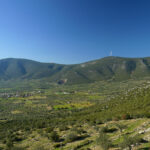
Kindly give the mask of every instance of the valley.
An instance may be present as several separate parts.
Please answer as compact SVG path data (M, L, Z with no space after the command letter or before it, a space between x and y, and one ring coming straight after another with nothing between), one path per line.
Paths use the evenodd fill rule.
M48 78L30 79L22 79L0 80L0 149L5 150L79 150L91 150L122 149L126 148L131 149L149 149L150 147L150 79L147 74L145 77L125 79L124 80L116 79L102 80L90 82L73 84L67 83L51 82Z
M121 143L123 143L125 136L131 137L136 135L141 140L138 145L133 146L140 149L145 148L149 148L149 137L147 137L149 132L150 103L149 99L150 95L150 83L148 77L141 80L130 80L114 82L115 81L101 81L93 83L74 85L54 85L51 87L45 89L41 88L31 88L31 91L19 88L14 89L10 88L1 89L0 98L0 133L1 131L0 146L1 149L24 149L35 150L39 149L43 150L56 149L62 149L66 150L77 149L105 149L104 143L107 143L109 138L111 144L108 147L121 149ZM101 137L101 133L107 140L103 143L97 141ZM121 133L119 128L123 128ZM144 139L145 142L141 141ZM139 130L135 129L139 128Z

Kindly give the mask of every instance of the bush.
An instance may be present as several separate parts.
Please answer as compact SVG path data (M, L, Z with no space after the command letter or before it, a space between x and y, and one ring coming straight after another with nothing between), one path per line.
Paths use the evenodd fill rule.
M59 130L62 131L68 130L68 127L66 126L61 126L60 125Z
M0 150L3 150L2 146L1 148L0 146Z
M49 137L53 142L58 142L59 140L59 136L56 131L55 131L51 132L51 133Z
M104 133L108 131L108 127L106 125L105 127L103 127L99 130Z
M76 146L75 148L74 146L74 150L77 150L83 147L84 146L88 145L94 141L90 140L85 140L85 141L81 143L81 144ZM85 149L88 150L88 149L89 148Z
M49 128L46 128L46 132L49 133L50 133L55 129L51 127L47 127Z
M40 122L40 121L36 123L36 128L40 129L45 128L46 125L45 122Z
M56 143L55 145L54 143L54 148L58 148L64 146L66 144L60 143Z
M85 131L81 128L80 128L75 127L70 130L73 132L75 132L80 135L84 133L88 133Z
M18 142L23 140L23 138L19 136L15 136L12 140Z
M106 126L107 127L102 127L100 131L104 133L111 133L117 131L117 129L115 128L109 128Z
M137 136L134 137L124 136L123 141L120 145L121 148L129 148L129 150L130 150L133 148L130 146L140 142L142 140Z
M117 122L115 125L118 129L120 132L121 134L123 130L124 129L126 128L126 125L121 124L117 124Z
M9 149L13 147L13 142L10 140L9 139L6 143L7 150L8 149Z
M100 131L99 136L96 141L97 145L100 145L103 150L108 150L112 145L109 139L105 133L101 132Z
M123 114L121 118L122 120L126 120L131 119L131 116L128 114Z
M97 118L96 123L97 125L102 124L104 123L100 120L98 119Z
M79 138L76 132L71 132L66 136L66 140L65 138L66 142L72 142L78 139Z

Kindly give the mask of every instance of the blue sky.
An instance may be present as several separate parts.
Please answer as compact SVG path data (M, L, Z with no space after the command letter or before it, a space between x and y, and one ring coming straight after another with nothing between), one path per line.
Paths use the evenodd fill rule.
M150 0L0 0L0 59L10 57L31 59L43 62L51 62L69 64L78 63L109 56L111 51L112 51L113 56L138 57L150 56Z

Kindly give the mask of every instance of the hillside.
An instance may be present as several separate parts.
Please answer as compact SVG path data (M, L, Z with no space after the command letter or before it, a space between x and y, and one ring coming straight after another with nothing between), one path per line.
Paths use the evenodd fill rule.
M16 79L25 79L38 78L42 78L50 76L55 73L62 69L64 66L65 65L50 64L46 63L42 63L30 60L22 59L15 59L9 58L11 59L4 59L0 60L0 78L5 80Z
M46 79L47 81L54 82L58 82L62 80L68 83L69 84L84 83L88 83L96 81L107 80L115 80L119 81L122 80L138 78L142 78L150 75L150 58L131 58L111 57L108 57L88 62L80 64L70 65L65 65L50 63L42 63L30 60L22 59L12 59L12 58L0 60L0 79L3 80L15 80L22 79L20 80L28 79L26 80L35 79Z
M0 149L5 150L40 150L38 149L47 150L71 150L69 149L78 150L113 150L117 149L120 150L131 146L139 150L150 148L150 103L149 99L150 95L150 78L146 78L146 80L128 80L120 82L114 82L102 81L94 83L78 85L71 85L57 86L52 89L33 89L27 92L25 91L7 91L5 90L0 92L0 135L1 133L0 142Z

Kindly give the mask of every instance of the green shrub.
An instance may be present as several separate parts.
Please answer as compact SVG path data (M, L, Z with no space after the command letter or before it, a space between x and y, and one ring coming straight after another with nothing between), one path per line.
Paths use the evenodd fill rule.
M104 132L100 132L99 135L99 136L96 141L97 145L100 145L103 150L107 150L112 146L111 142L108 137Z
M110 128L109 130L108 126L104 126L106 127L102 127L100 130L101 132L106 133L110 133L116 131L116 128Z
M0 150L3 150L2 146L1 148L0 146Z
M61 126L60 125L59 130L62 131L68 130L68 127L66 126Z
M71 142L75 141L79 138L76 132L73 131L69 133L66 137L65 141L67 142Z
M81 128L79 128L75 127L70 130L73 132L75 132L80 135L84 133L86 133L86 131L85 131Z
M49 138L54 142L58 142L59 140L59 136L56 131L52 131L54 132L51 132Z
M126 128L126 125L121 124L117 124L116 122L116 125L115 123L116 129L117 127L120 132L121 134L122 132L122 130Z
M54 148L58 148L64 146L66 144L60 143L56 143L55 145L54 143Z
M101 120L97 119L96 122L97 126L99 124L103 124L103 122Z
M129 148L129 150L130 150L133 148L130 146L140 142L141 140L138 136L132 137L130 137L126 135L123 137L123 141L120 145L120 146L122 149L125 148Z
M13 142L12 141L8 139L8 142L7 140L6 145L7 149L9 149L13 147Z
M75 148L74 146L74 150L77 150L83 147L84 146L88 145L94 141L91 140L85 140L84 142L79 145L78 144ZM85 150L90 150L88 148Z
M49 133L50 133L55 129L52 127L48 127L47 129L46 127L46 132Z
M40 129L43 128L45 128L46 125L45 122L40 122L40 121L36 123L36 127Z
M126 120L131 119L131 116L128 114L123 114L121 118L121 119Z

